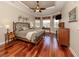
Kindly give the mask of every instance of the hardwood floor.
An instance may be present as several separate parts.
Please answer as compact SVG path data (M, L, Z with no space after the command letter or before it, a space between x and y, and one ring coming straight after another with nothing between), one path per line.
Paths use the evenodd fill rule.
M31 57L73 57L73 56L69 49L65 47L59 47L57 43L57 41L54 35L51 34L47 35L46 35L39 38L40 39L42 40L36 45L35 45L25 42L18 40L17 40L10 42L7 46L9 47L7 48L4 47L6 46L0 47L0 56L3 57L15 57L13 56L18 57L28 57L26 56Z

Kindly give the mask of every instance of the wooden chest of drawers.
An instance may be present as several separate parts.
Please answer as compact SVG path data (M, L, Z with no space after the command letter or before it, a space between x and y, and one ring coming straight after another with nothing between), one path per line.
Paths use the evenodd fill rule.
M61 44L63 46L67 46L67 48L70 44L70 32L68 28L61 28L59 29L58 29L57 33L58 43L61 47Z

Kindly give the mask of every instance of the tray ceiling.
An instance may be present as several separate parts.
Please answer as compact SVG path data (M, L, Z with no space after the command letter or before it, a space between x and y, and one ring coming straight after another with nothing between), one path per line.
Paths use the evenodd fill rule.
M41 8L47 8L44 10L42 10L41 14L40 12L36 13L31 9L30 9L30 8L34 8L36 5L36 1L21 1L22 3L28 7L29 7L30 10L31 10L31 12L32 12L36 15L45 15L52 14L58 12L60 12L61 11L63 7L66 2L67 1L39 1L39 4Z
M39 1L39 6L42 8L46 8L51 7L55 5L55 2L53 1ZM37 4L36 1L21 1L30 8L35 8Z
M5 3L7 3L19 9L20 10L24 12L27 12L29 14L33 15L33 16L43 16L43 15L50 15L50 14L55 14L55 13L58 13L62 11L62 9L67 2L67 1L41 1L39 2L40 3L39 5L40 5L41 8L43 8L43 7L46 8L45 10L42 10L42 12L38 12L38 13L34 12L35 11L29 8L34 8L36 6L36 1L9 1ZM27 11L28 11L28 12Z

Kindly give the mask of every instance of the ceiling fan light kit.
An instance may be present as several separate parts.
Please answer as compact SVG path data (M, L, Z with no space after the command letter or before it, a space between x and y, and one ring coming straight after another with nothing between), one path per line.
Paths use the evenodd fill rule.
M41 11L46 9L44 8L40 8L39 3L39 1L37 1L37 4L35 8L30 8L34 10L34 12L43 12Z

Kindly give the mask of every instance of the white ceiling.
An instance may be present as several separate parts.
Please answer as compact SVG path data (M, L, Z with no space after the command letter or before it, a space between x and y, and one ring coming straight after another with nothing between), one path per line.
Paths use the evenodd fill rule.
M31 11L32 12L37 15L46 15L55 13L61 11L63 7L66 2L67 1L39 1L40 8L41 7L45 7L46 9L47 10L42 10L41 14L40 12L36 13L31 9L30 8L34 8L36 5L36 1L22 1L22 3L26 5L28 8L29 6L29 8Z

